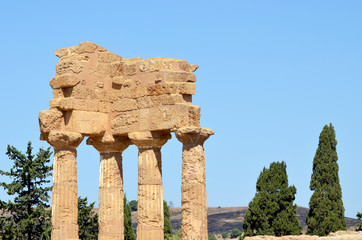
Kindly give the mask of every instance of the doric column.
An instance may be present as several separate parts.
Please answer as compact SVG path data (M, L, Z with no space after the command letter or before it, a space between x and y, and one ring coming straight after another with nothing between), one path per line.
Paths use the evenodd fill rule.
M134 144L138 147L139 151L138 186L138 215L137 240L160 240L164 239L164 235L163 231L164 225L163 200L162 172L161 155L161 148L171 137L170 133L142 132L129 133L129 137Z
M115 138L115 142L108 143L102 142L101 139L91 138L87 140L87 145L93 145L100 153L100 164L99 187L99 229L98 240L124 240L124 210L123 187L122 153L131 143L128 138Z
M56 131L51 131L48 137L48 143L53 146L54 150L53 181L52 206L52 229L51 240L78 240L78 203L77 180L77 168L76 157L77 153L76 149L83 139L83 137L80 133Z
M205 160L205 156L203 144L214 132L210 129L204 128L196 128L190 127L188 128L182 128L176 131L176 136L179 141L183 143L182 182L181 188L182 192L182 239L187 240L208 240L207 221L207 208L206 185Z

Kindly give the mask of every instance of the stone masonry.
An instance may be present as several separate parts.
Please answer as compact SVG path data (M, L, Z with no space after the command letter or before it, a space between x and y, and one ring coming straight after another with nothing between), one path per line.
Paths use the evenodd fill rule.
M100 154L99 199L99 239L124 239L123 218L123 187L122 154L129 145L135 144L139 149L138 161L139 165L138 182L138 217L137 240L163 240L163 194L161 148L171 137L171 132L175 132L177 139L183 143L182 188L182 239L187 240L207 240L205 157L203 143L214 132L210 129L200 127L200 107L192 105L192 97L195 93L195 84L196 78L193 73L199 66L190 65L184 60L165 58L155 58L147 59L135 58L125 59L91 42L84 42L74 47L58 49L55 53L60 59L56 67L56 76L49 82L53 90L54 99L50 100L50 109L39 112L39 119L41 138L54 147L54 181L52 205L52 239L62 240L67 239L78 239L77 208L77 178L76 149L84 137L88 137L87 144L93 146Z

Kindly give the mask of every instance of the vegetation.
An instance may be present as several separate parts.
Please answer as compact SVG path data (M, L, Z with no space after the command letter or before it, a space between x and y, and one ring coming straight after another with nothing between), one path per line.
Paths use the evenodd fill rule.
M235 238L241 235L242 232L238 229L236 227L234 230L233 228L230 234L230 237L233 238Z
M356 215L359 221L360 220L361 221L357 226L356 232L357 231L362 231L362 211L361 214L359 211Z
M217 240L216 236L214 235L209 235L208 238L208 240Z
M265 168L263 170L260 174L257 181L256 186L257 193L253 199L249 204L249 209L247 210L243 224L243 228L244 236L267 235L274 235L278 236L287 235L297 235L301 234L301 227L296 216L296 205L292 205L295 198L296 190L295 186L288 186L288 179L285 162L274 162L270 164L269 169Z
M14 163L13 167L8 172L0 170L1 175L9 177L13 181L9 183L1 182L0 184L7 192L7 194L13 196L13 201L4 202L0 200L0 211L9 214L0 218L0 234L3 239L50 239L51 227L50 217L51 213L48 209L49 193L51 187L45 185L49 183L48 177L51 176L52 167L49 163L51 154L50 148L44 150L41 147L36 155L31 154L33 149L30 141L27 146L26 154L24 154L12 146L8 146L6 154Z
M132 212L133 211L137 211L137 206L138 202L135 200L130 201L129 204Z
M344 215L344 208L342 200L342 193L338 175L339 167L337 162L338 158L336 150L337 141L336 140L334 127L331 125L325 125L319 137L319 144L313 162L313 170L309 189L313 191L309 204L310 209L308 213L306 222L308 227L307 234L310 234L323 236L338 230L346 230L346 221Z
M222 238L225 239L229 237L229 233L227 232L223 232L222 234Z
M124 240L136 240L136 236L133 230L132 225L131 212L131 208L128 202L126 196L124 196Z
M181 232L181 228L177 230L176 234L172 236L172 240L181 240L181 234L182 236Z
M166 201L164 200L163 199L164 216L164 239L167 240L172 240L173 236L173 232L170 219L170 214L168 206Z
M95 202L92 203L88 205L87 198L87 197L83 198L79 197L78 200L78 216L79 234L79 238L82 239L93 240L98 239L98 214L93 211L94 206Z

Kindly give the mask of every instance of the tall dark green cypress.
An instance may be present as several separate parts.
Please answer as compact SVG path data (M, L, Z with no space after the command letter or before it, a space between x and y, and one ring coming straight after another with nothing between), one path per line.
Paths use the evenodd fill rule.
M282 162L275 162L271 163L269 169L265 168L263 169L258 178L256 186L257 193L253 199L249 204L249 208L246 213L243 223L243 227L244 237L248 236L263 235L274 235L278 236L289 235L300 235L302 229L296 216L296 205L292 205L295 199L296 189L294 186L288 186L288 179L285 161Z
M45 185L50 182L47 178L51 176L52 167L49 163L51 154L50 148L45 150L41 148L36 155L31 154L33 149L30 141L27 146L26 155L19 151L14 147L8 146L6 154L14 163L13 167L8 172L0 170L0 174L9 177L13 181L9 183L1 182L0 185L6 190L8 195L14 196L14 201L7 201L9 202L0 201L0 212L9 213L0 217L0 236L4 239L50 239L51 226L50 217L51 211L45 209L49 207L49 192L53 187Z
M124 240L136 240L136 236L134 232L132 227L131 208L129 204L125 195L124 196Z
M306 221L308 228L307 233L310 234L323 236L338 230L346 230L346 221L344 215L344 208L342 200L342 193L338 175L339 167L337 162L338 158L336 148L337 142L334 128L331 123L329 126L325 125L319 137L319 142L313 163L313 171L311 177L310 188L313 192L309 204L309 210Z
M164 199L163 203L164 213L164 239L167 240L172 240L173 236L173 232L170 219L170 214L168 206L166 201Z

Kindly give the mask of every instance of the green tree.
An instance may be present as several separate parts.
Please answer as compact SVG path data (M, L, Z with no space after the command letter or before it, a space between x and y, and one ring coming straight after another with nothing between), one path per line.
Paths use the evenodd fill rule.
M8 213L0 217L0 234L3 239L50 239L51 225L50 219L51 211L45 209L49 207L48 203L49 197L48 192L52 190L52 186L45 186L50 182L48 179L51 175L52 167L50 164L50 158L52 153L49 148L45 150L41 148L36 155L31 154L33 149L30 142L28 142L26 155L12 146L8 146L6 154L14 164L9 172L0 170L0 174L9 177L13 181L9 183L1 182L0 185L6 190L8 195L14 196L12 201L9 200L8 202L0 201L0 212Z
M214 235L209 235L208 238L208 240L217 240L216 236Z
M309 208L306 221L308 227L307 234L310 234L323 236L338 230L346 230L346 221L344 215L344 208L342 200L342 193L338 175L339 167L337 162L338 158L336 150L337 140L336 140L334 127L331 125L325 125L319 137L319 143L313 162L313 171L311 177L310 188L313 192L309 204Z
M222 238L225 239L229 237L229 233L227 232L223 232L222 234Z
M181 232L181 228L177 230L175 235L172 236L172 240L181 240L181 234L182 236Z
M235 238L241 235L242 232L238 229L236 227L234 230L233 228L230 234L230 237L233 238Z
M170 219L170 215L169 208L166 201L164 199L163 203L164 213L164 239L167 240L172 240L173 232Z
M130 206L125 195L124 196L124 240L136 240L136 236L133 230L132 225L131 207Z
M288 179L285 161L281 162L275 162L271 163L269 169L264 167L258 178L256 185L256 193L253 199L249 204L249 208L246 213L243 224L243 228L244 236L267 235L274 235L278 236L289 235L297 235L301 234L301 227L296 216L296 205L292 205L295 198L296 190L295 186L288 186Z
M129 202L130 208L131 206L131 211L137 211L137 206L138 202L135 200L133 200Z
M360 220L361 221L357 226L356 232L357 231L362 231L362 211L361 214L359 211L356 215L359 221Z
M98 238L98 214L95 212L93 210L95 202L92 203L88 205L87 198L87 197L83 198L79 197L78 200L78 216L79 234L79 238L83 240L94 240Z

